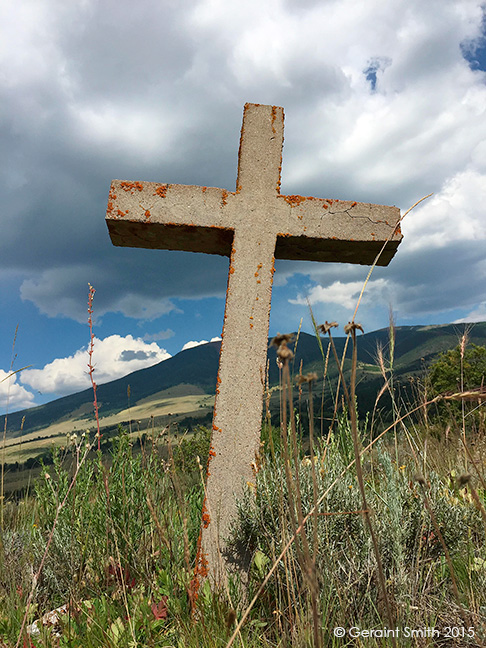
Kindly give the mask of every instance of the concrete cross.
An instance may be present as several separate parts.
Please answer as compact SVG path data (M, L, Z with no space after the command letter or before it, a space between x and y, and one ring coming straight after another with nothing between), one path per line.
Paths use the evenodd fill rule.
M379 265L388 265L402 238L398 224L400 213L397 208L355 202L280 194L284 112L281 107L252 104L245 104L239 151L236 192L216 188L113 180L111 185L106 220L113 245L211 253L230 256L226 302L206 490L207 496L203 509L202 529L198 550L196 576L204 577L209 573L212 583L218 585L232 559L228 554L225 541L236 510L236 498L241 497L246 484L254 480L252 465L259 447L268 339L269 318L275 258L371 264L385 241L389 241L379 261Z

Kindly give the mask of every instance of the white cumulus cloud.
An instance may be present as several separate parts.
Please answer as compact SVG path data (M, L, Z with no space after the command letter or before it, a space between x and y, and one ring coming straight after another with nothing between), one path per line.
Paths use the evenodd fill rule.
M404 219L402 228L405 236L402 246L407 253L419 250L429 250L433 248L445 248L452 243L460 240L469 241L486 240L486 221L484 213L484 206L486 202L486 175L472 169L467 169L456 174L446 182L440 192L430 198Z
M486 301L483 301L465 317L459 318L455 323L470 322L472 323L477 322L481 322L486 321Z
M328 286L324 286L318 285L311 288L307 295L300 295L295 299L289 299L290 303L305 305L308 301L311 305L319 303L334 304L349 309L353 309L356 305L360 293L363 287L363 281L356 281L346 282L336 281ZM367 285L366 290L367 297L374 300L379 299L386 300L387 286L387 281L383 279L371 280Z
M172 356L155 343L148 344L141 339L128 335L124 337L117 335L112 335L101 340L94 338L93 363L95 368L94 377L96 383L101 384L124 376L134 371L149 367ZM83 348L76 351L72 356L56 359L46 365L41 369L29 369L24 371L21 378L23 383L42 393L52 393L59 396L68 394L88 388L91 384L88 372L88 348Z
M11 372L6 372L0 369L0 407L2 411L11 410L17 410L30 407L34 405L34 395L17 382L20 374L11 374Z
M202 340L200 341L189 341L185 343L181 350L182 351L199 346L204 344L208 344L208 340ZM221 337L213 337L209 342L214 342L221 341Z

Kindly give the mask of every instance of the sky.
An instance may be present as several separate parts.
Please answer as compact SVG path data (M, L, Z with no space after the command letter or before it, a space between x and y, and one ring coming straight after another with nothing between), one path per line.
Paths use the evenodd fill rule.
M0 379L0 411L12 411L40 404L88 387L88 283L96 289L93 306L95 380L100 384L165 359L187 347L221 336L229 259L206 254L113 247L104 220L110 183L113 178L221 187L234 191L242 113L245 102L283 106L286 111L281 193L396 205L404 212L423 196L434 193L402 220L404 238L390 266L374 270L356 317L366 331L387 327L391 310L398 325L486 321L486 5L476 0L202 0L3 0L0 6ZM317 321L335 320L344 325L351 317L368 268L358 265L276 261L269 334L311 328L308 300Z

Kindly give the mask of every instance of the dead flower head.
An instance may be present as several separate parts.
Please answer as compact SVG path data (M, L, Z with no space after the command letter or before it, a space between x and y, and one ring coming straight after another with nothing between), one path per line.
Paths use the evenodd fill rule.
M344 331L346 335L354 331L359 330L363 333L364 333L364 331L361 325L361 324L353 322L348 322L344 327Z
M294 338L293 334L283 334L277 333L277 334L271 341L270 346L280 347L283 343L287 344L292 342Z
M287 343L283 343L285 344L280 345L277 350L277 355L279 362L283 364L284 365L295 356L292 350L287 347Z
M427 483L424 477L421 473L416 473L413 477L414 480L422 486L426 486L427 484Z
M312 372L305 375L300 374L297 378L297 383L299 384L310 383L317 380L318 378L317 373L313 372Z
M226 617L226 625L228 629L232 627L236 620L236 612L232 609L230 609Z
M469 474L464 474L459 476L457 480L458 488L462 488L467 485L470 481L473 475Z
M294 356L292 350L288 348L288 343L292 342L294 337L292 334L277 334L271 342L271 345L277 347L277 356L278 362L282 365L286 365Z
M327 321L323 324L322 324L317 327L318 331L322 332L322 334L326 335L330 330L332 328L338 327L338 323L334 321L333 322L329 322L326 320Z

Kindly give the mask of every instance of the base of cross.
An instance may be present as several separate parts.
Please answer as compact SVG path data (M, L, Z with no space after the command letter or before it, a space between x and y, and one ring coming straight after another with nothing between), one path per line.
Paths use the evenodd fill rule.
M227 592L236 584L242 601L246 601L246 592L249 580L250 570L253 556L247 545L241 542L232 543L231 550L226 542L224 547L218 548L216 554L210 557L203 551L202 542L202 529L198 539L193 577L190 583L188 591L193 612L195 611L200 589L206 579L208 579L214 592ZM229 579L233 580L231 588L229 586ZM202 526L204 526L204 512ZM209 569L211 564L213 568Z

